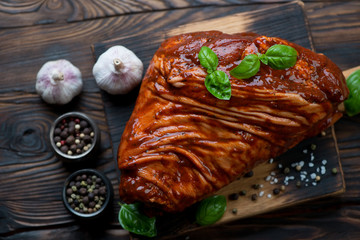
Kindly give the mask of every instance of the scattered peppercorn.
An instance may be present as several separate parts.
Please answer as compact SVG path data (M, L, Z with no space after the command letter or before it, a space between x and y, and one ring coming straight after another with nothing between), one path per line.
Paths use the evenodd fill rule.
M60 150L62 152L68 155L78 155L88 151L91 147L94 141L94 132L89 123L85 120L78 118L69 117L64 119L58 123L54 130L54 140L55 144Z
M82 174L84 175L79 175L75 177L69 184L66 190L67 198L68 203L70 204L71 208L78 212L83 213L92 213L98 211L102 206L106 199L107 190L105 184L102 179L95 175L90 175Z
M296 185L299 189L301 186L301 181L297 181L296 184Z
M253 171L251 171L247 172L244 176L245 177L252 177L254 175Z
M233 208L232 211L233 214L237 214L238 211L237 208Z
M259 189L260 187L260 185L259 184L255 184L251 187L253 187L253 189Z
M253 201L257 200L257 194L252 194L251 197L252 202Z
M284 168L284 172L283 170L284 174L289 174L290 172L290 168L289 169L288 167Z
M275 188L274 190L273 188L273 193L274 195L278 195L280 193L280 189L279 188Z
M229 195L228 198L230 200L237 200L239 198L239 194L237 193L233 193Z
M335 167L333 168L332 169L332 174L335 175L339 172L338 171L336 167Z
M238 193L242 196L245 196L247 192L245 191L247 190L242 190Z

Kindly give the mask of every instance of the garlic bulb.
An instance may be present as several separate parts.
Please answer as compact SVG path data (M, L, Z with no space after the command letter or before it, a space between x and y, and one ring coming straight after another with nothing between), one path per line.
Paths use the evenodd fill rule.
M39 71L37 75L36 86L36 90L38 94L42 97L45 102L52 104L66 104L70 102L73 98L81 92L83 85L81 74L80 70L71 63L64 59L54 61L50 61L44 64Z
M125 94L129 92L141 82L143 70L143 64L141 60L130 50L122 46L113 46L101 55L93 67L93 75L99 87L107 92L111 94Z

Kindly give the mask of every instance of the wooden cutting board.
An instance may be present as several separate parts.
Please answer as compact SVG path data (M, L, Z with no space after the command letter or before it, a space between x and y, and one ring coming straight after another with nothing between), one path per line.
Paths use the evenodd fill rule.
M238 219L248 217L316 199L339 194L345 191L345 184L337 147L336 138L333 128L329 128L323 135L305 141L278 158L257 166L253 171L253 177L243 177L222 189L216 194L222 194L228 198L227 209L223 217L217 224L221 224ZM104 42L94 44L92 48L95 59L108 48L114 45L123 45L135 52L144 63L146 69L154 53L164 39L174 35L188 32L210 30L218 30L228 33L251 31L270 36L274 36L286 39L308 48L313 49L312 41L308 29L306 17L304 14L302 2L294 2L280 6L262 10L228 15L223 17L189 24L144 36L139 35L121 37ZM167 215L158 219L158 227L159 235L166 238L200 228L194 222L194 206L182 213L173 215ZM121 132L110 132L116 150L122 131L132 111L137 94L138 88L129 95L132 102L125 104L118 104L119 100L104 93L103 97L104 101L114 102L113 106L106 110L110 127L121 124ZM283 184L286 189L275 195L274 189L280 189ZM288 174L283 173L285 168L290 169ZM337 174L332 174L332 169L337 169ZM321 177L320 181L316 181L316 176ZM238 199L230 200L229 195ZM301 170L295 168L301 164ZM256 194L256 201L252 198ZM296 186L298 181L301 186ZM125 97L120 97L122 101Z

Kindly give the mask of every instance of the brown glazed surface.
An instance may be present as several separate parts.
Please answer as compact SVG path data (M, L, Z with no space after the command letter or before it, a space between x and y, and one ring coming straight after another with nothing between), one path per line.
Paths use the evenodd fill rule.
M122 136L118 152L118 165L121 171L120 196L126 202L139 201L151 206L170 212L180 211L211 194L253 168L257 164L279 155L306 138L314 136L337 121L342 115L337 106L347 98L348 92L344 77L338 67L326 57L282 39L262 36L252 33L226 34L216 31L185 34L173 37L164 41L154 56L143 80L135 108ZM284 70L274 70L262 64L259 72L249 79L241 80L231 77L229 71L238 65L245 56L251 53L265 53L268 48L275 44L283 44L293 46L298 51L298 60L294 67ZM219 61L218 69L227 73L230 77L232 95L230 101L220 100L212 96L204 86L206 71L198 62L198 53L202 46L208 46L217 54Z

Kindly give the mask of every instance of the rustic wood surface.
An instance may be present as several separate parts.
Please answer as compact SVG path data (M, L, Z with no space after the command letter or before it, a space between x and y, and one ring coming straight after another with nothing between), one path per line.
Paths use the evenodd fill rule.
M116 216L107 223L94 226L81 225L75 222L62 206L59 191L62 182L71 171L63 166L50 151L47 139L47 132L51 123L60 113L75 109L89 113L99 125L103 136L102 151L96 167L106 173L114 184L117 180L117 174L113 167L114 147L109 133L121 135L122 126L113 127L107 123L117 120L107 113L105 118L104 108L110 108L117 105L124 105L131 109L132 105L126 105L127 99L110 97L99 91L90 72L94 62L90 46L95 43L101 42L121 37L135 41L128 37L142 35L145 39L147 34L166 28L173 28L188 23L223 16L229 14L267 8L282 5L281 1L223 1L219 0L205 1L110 1L39 1L32 0L25 3L18 1L0 1L0 71L3 75L0 79L0 181L0 238L5 239L129 239L128 235L116 222ZM338 197L331 197L252 217L197 231L178 237L178 239L319 239L360 239L360 117L345 117L335 124L335 129L346 186L346 192ZM360 3L356 1L306 1L304 6L310 32L314 45L314 49L327 55L344 70L359 65L360 43ZM85 84L83 93L71 106L59 107L50 106L42 102L35 93L35 77L42 64L58 58L67 58L81 69ZM136 97L135 93L129 97Z

